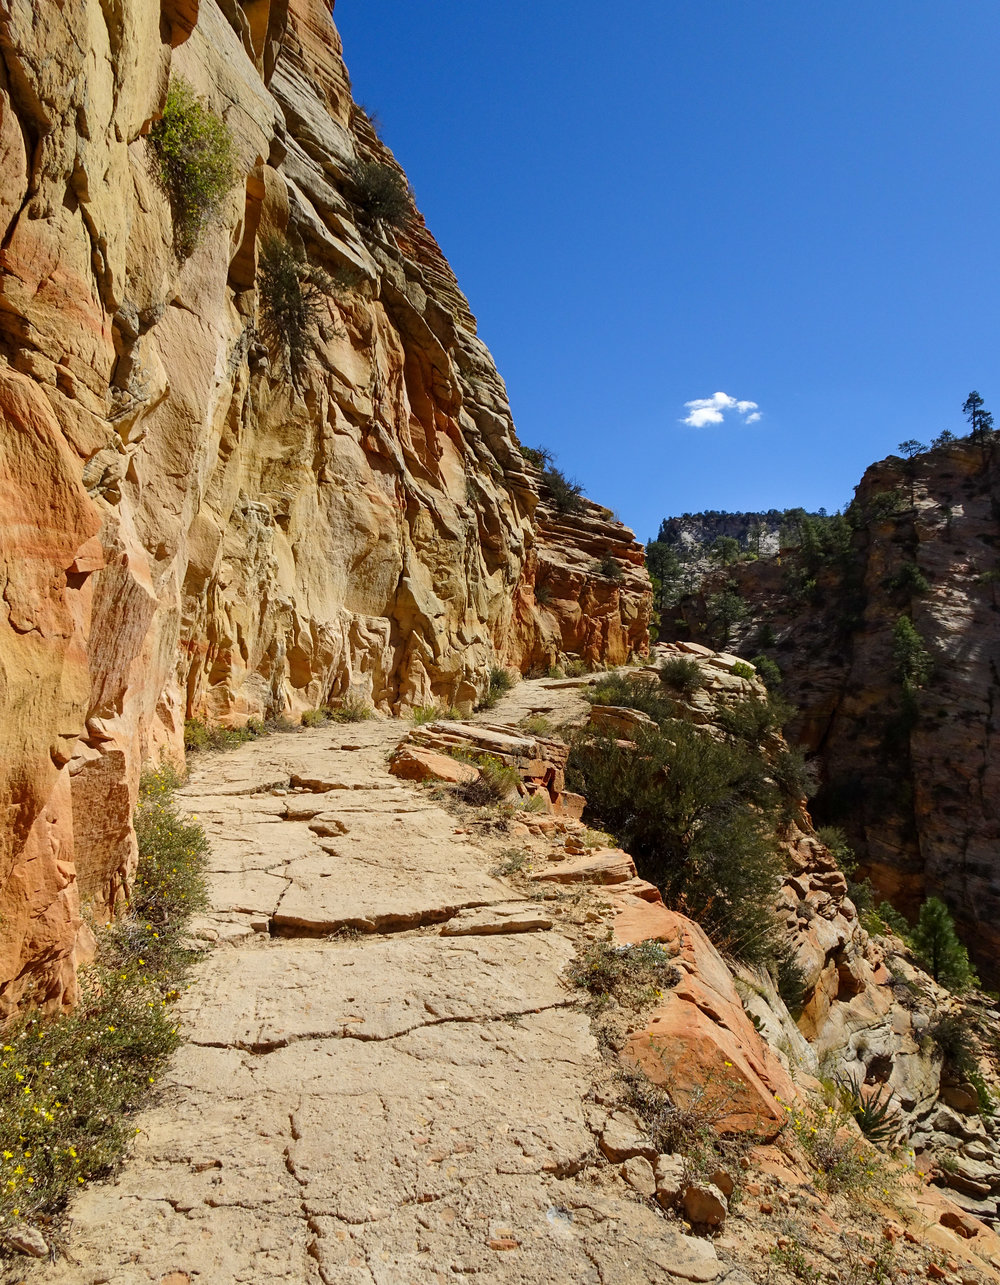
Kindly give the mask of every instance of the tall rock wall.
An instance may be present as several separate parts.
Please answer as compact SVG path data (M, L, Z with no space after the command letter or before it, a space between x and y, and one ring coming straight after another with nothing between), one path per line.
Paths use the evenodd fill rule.
M995 984L1000 943L1000 774L993 745L1000 688L1000 467L994 442L984 449L968 440L927 452L908 462L892 457L868 469L848 517L854 528L847 554L819 559L814 575L803 571L801 551L786 550L781 558L736 566L706 584L685 610L697 636L707 623L706 601L729 580L747 605L748 617L734 628L736 646L748 656L761 650L761 628L776 641L772 651L784 674L783 692L800 711L790 731L822 769L813 815L846 829L877 888L912 918L926 895L945 899L984 976ZM929 674L906 696L894 632L901 617L910 619L930 662Z
M593 538L628 553L629 573L611 588L584 569L544 608L533 594L535 570L563 546L537 518L539 481L519 452L505 390L447 262L416 213L404 233L368 228L359 220L354 173L358 160L395 165L352 100L338 36L324 0L81 0L71 5L14 0L0 7L0 470L4 493L4 617L0 624L4 829L0 845L0 996L8 1009L27 996L55 1005L73 1001L75 954L86 947L80 900L103 916L128 889L136 854L130 819L141 764L163 752L180 755L186 716L239 724L251 715L293 714L352 693L393 714L414 703L471 704L483 689L491 664L527 668L571 649L614 661L645 648L650 594L630 532L606 519ZM228 125L237 149L239 179L189 258L174 255L172 217L147 136L178 76ZM283 233L338 284L324 296L315 351L297 388L261 339L257 271L261 243L270 233ZM600 600L600 627L582 623Z

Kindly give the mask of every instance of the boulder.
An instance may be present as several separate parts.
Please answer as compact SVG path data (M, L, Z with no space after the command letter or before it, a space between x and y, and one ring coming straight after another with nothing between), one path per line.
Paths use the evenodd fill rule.
M391 774L401 779L419 781L431 779L456 784L470 783L479 779L480 774L477 768L444 754L415 747L404 747L397 752L389 768Z
M717 1229L722 1227L728 1214L728 1202L717 1186L708 1182L691 1183L685 1187L681 1199L685 1215L693 1224Z

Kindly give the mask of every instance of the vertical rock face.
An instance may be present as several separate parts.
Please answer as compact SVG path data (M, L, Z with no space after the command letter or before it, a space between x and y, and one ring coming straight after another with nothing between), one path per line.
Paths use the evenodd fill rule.
M845 828L878 889L912 917L925 895L938 895L948 903L985 978L995 979L1000 939L1000 778L992 743L1000 684L1000 617L998 611L1000 516L1000 467L993 447L960 441L905 462L891 457L867 470L850 513L855 528L849 553L820 565L812 586L793 590L796 554L727 569L751 615L740 627L745 655L760 650L760 625L768 625L776 637L775 655L784 673L784 692L801 713L791 732L823 769L813 814ZM927 671L905 691L895 632L902 616L910 620L928 659ZM718 586L708 583L689 611L693 624L705 619L705 601Z
M82 897L104 914L128 888L135 857L130 817L141 762L164 751L179 756L185 716L240 723L250 716L297 712L353 692L388 713L415 703L471 704L493 664L553 663L561 650L614 661L645 647L650 595L630 532L588 510L587 539L629 565L612 586L581 565L561 581L558 601L539 605L532 590L540 566L566 560L562 534L546 531L534 472L520 455L503 385L448 264L417 214L399 234L360 222L354 168L360 160L395 165L352 100L337 34L323 0L87 0L61 7L16 0L0 14L0 479L4 488L2 661L4 834L0 844L0 994L8 1008L30 995L55 1005L72 1000ZM169 202L157 182L148 133L178 75L226 122L235 142L240 177L192 254L177 261ZM298 388L259 338L258 257L264 238L281 232L339 284L324 297L316 344Z

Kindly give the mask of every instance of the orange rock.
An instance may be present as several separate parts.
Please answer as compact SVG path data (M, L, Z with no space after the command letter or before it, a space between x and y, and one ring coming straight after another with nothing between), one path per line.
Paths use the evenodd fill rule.
M629 1036L623 1055L626 1062L641 1069L653 1083L666 1088L677 1103L704 1111L707 1120L721 1133L754 1132L766 1138L774 1138L784 1126L786 1113L774 1093L789 1103L795 1098L795 1088L785 1070L748 1020L727 966L699 926L675 912L664 911L662 936L682 973L681 980L648 1017L644 1029Z
M405 747L396 754L389 768L390 774L405 780L419 780L433 779L456 784L465 784L479 779L479 770L471 765L463 763L447 755L416 747Z

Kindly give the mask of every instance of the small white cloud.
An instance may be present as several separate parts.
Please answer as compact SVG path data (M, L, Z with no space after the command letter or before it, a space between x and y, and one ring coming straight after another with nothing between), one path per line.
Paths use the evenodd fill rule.
M684 404L689 413L681 422L695 428L700 428L710 424L718 424L724 422L725 412L735 410L738 415L742 417L744 424L751 424L759 421L762 417L757 403L747 400L738 400L721 391L708 398L695 399Z

